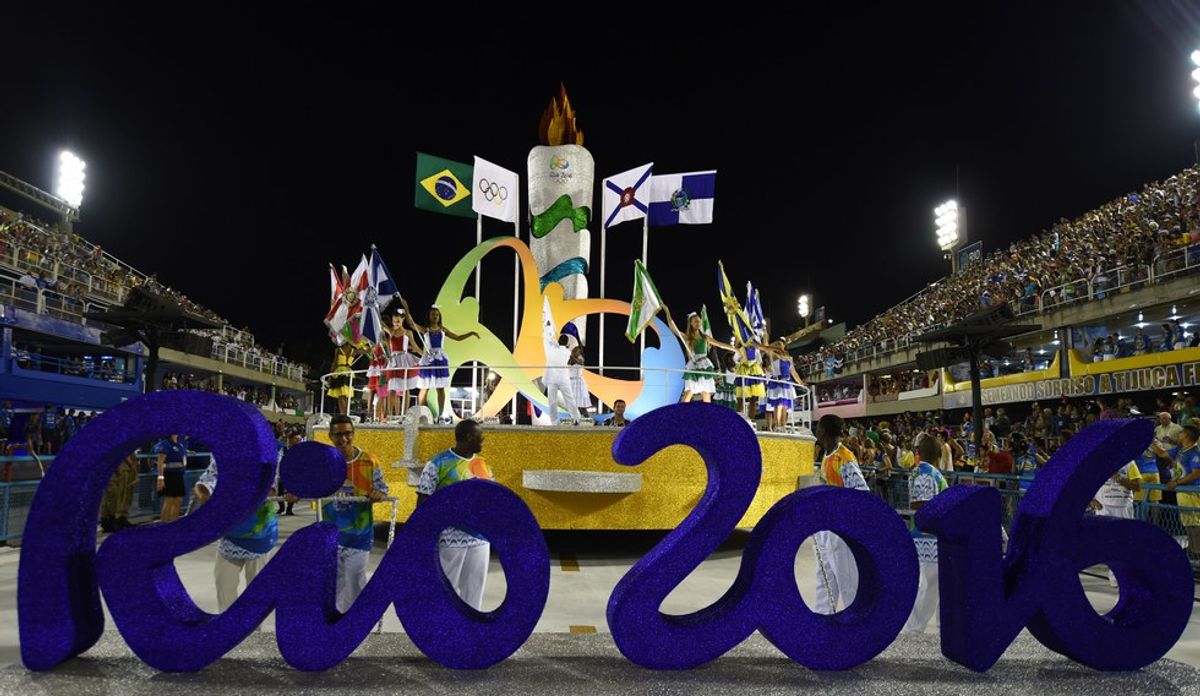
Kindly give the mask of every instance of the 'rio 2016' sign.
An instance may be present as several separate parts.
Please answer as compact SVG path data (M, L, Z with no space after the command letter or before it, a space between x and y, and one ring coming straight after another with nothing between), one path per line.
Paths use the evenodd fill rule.
M343 615L334 610L337 530L327 522L294 533L228 611L212 616L194 606L173 566L173 559L209 544L258 507L274 479L275 444L265 420L243 402L202 392L169 392L143 396L103 414L68 443L42 483L28 518L19 571L18 602L22 658L29 669L47 670L93 646L105 627L100 591L123 638L144 662L165 671L198 671L231 650L274 609L278 646L285 661L301 670L325 670L348 657L391 604L412 640L432 660L455 669L485 668L507 658L527 640L543 611L549 588L549 557L542 534L528 508L514 493L489 481L465 481L440 491L411 515L356 603ZM911 538L899 516L869 493L826 487L801 490L778 501L749 536L738 577L720 600L697 613L681 616L660 613L662 600L727 536L755 495L762 463L754 434L736 414L722 407L696 403L664 407L636 419L614 442L614 459L635 466L666 446L681 444L697 449L708 467L707 490L693 512L625 575L610 597L607 614L613 639L626 658L649 668L686 670L719 657L757 630L797 663L816 669L849 669L878 655L899 633L914 603L919 568ZM919 510L916 523L939 538L942 650L947 657L978 671L987 670L1025 626L1046 646L1086 665L1103 670L1135 669L1159 659L1179 638L1192 611L1192 578L1187 556L1169 536L1144 522L1083 516L1088 500L1113 471L1142 451L1152 434L1147 422L1103 421L1077 435L1044 468L1018 508L1007 554L1002 553L999 493L992 489L955 485ZM122 531L95 548L96 516L108 480L123 456L152 437L186 431L208 444L221 464L222 480L208 504L175 524ZM438 565L437 533L454 524L485 533L502 562L508 588L504 602L492 612L477 612L458 599ZM794 581L794 558L804 538L829 529L847 541L860 571L857 598L846 610L826 617L805 606ZM291 450L280 471L287 489L307 498L332 494L345 478L345 463L334 449L313 443ZM1121 582L1121 601L1105 616L1093 611L1077 578L1082 567L1109 564Z

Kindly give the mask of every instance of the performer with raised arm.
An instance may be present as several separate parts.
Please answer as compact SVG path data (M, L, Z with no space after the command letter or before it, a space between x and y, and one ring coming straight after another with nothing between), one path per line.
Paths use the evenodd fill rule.
M401 297L406 320L411 329L421 335L423 346L423 353L421 357L418 381L418 405L424 404L429 389L436 389L439 421L448 423L452 421L452 414L445 409L445 391L450 383L449 362L444 350L444 342L446 338L460 341L472 337L478 338L479 334L475 330L460 335L441 325L441 312L436 304L431 306L428 312L428 326L422 326L414 321L406 300Z
M335 347L332 361L333 373L329 381L328 396L336 400L339 414L348 414L349 402L352 397L351 376L353 365L361 351L347 341Z
M387 408L387 416L404 416L408 403L408 391L418 386L419 363L418 358L421 352L411 332L404 327L406 311L400 308L391 316L391 327L382 327L383 333L387 336L390 353L387 368L385 372L386 380Z
M698 394L705 403L710 403L716 390L714 366L708 355L710 345L729 351L734 352L733 346L719 341L712 337L699 314L693 312L688 315L686 332L681 332L675 323L667 306L663 305L668 325L683 344L688 358L684 375L684 389L680 398L681 403L689 402Z
M775 357L772 379L767 390L767 399L768 407L774 409L774 417L775 429L782 430L787 423L787 413L792 407L796 398L795 384L804 386L804 382L796 370L790 354L786 351L786 343L781 339L763 347L765 351Z

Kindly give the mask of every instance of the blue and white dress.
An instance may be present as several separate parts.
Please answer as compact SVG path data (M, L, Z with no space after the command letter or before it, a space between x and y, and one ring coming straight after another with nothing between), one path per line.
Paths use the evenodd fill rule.
M427 331L421 335L424 345L424 354L421 356L418 383L420 389L431 389L446 388L450 386L450 375L448 367L448 359L443 350L445 335L444 331Z
M767 394L767 402L769 407L773 408L782 407L791 409L796 397L796 392L791 379L791 371L792 361L786 357L775 360L772 377L774 381L770 382Z

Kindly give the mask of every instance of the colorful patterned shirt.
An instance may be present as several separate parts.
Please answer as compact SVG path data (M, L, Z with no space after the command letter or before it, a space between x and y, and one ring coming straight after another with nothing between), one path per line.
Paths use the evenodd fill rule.
M324 519L337 525L339 529L338 540L339 547L369 552L373 544L373 504L368 502L340 502L331 499L321 508ZM347 462L347 478L340 491L342 495L364 497L374 490L387 496L388 490L378 460L371 454L359 449L357 456Z
M826 484L840 487L866 491L870 492L853 453L844 445L839 444L838 448L833 452L825 456L822 463L821 478Z
M427 463L421 473L416 493L423 495L431 495L441 489L460 481L477 478L493 481L493 474L484 460L477 454L468 460L449 449L440 453ZM476 546L487 543L486 538L472 530L451 527L443 531L439 539L439 546L449 548L462 548Z
M911 486L911 493L910 498L912 502L927 502L949 486L941 471L927 463L920 463L917 468ZM919 560L925 562L936 562L938 558L936 536L924 532L917 528L914 521L910 519L909 523L910 531L914 541Z
M264 502L251 516L227 532L218 543L218 554L231 560L250 560L266 555L278 541L278 527L275 502ZM198 485L202 486L208 490L210 495L215 492L218 480L218 472L216 460L211 458L209 465L198 481Z

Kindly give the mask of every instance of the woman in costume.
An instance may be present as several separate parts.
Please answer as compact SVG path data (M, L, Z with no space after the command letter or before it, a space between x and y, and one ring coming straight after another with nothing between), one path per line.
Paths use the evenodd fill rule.
M736 366L733 353L726 353L720 356L721 369L716 378L716 392L714 396L715 402L732 410L738 409L735 395L736 375Z
M765 373L761 364L760 353L763 346L756 341L739 341L736 351L740 359L737 365L736 373L738 378L735 393L738 409L752 421L757 417L759 400L765 398L766 394L764 383Z
M436 389L439 421L452 422L452 414L445 411L445 391L450 383L449 361L444 352L444 342L447 338L460 341L473 336L479 338L478 333L474 331L458 335L442 325L440 310L436 304L431 306L428 312L428 326L422 326L414 321L406 301L401 298L408 324L411 329L422 336L423 352L419 364L418 389L418 405L424 404L429 390Z
M333 356L333 374L330 378L328 396L336 400L338 404L338 413L345 415L348 414L349 400L352 394L350 380L354 362L360 350L347 342L336 347Z
M386 392L388 396L388 416L404 416L408 402L408 391L417 386L420 349L410 331L404 327L405 311L401 309L391 316L391 328L384 327L383 331L388 337L390 356L386 373Z
M710 403L716 390L714 366L708 355L710 345L730 351L734 350L732 346L721 342L703 332L701 317L695 311L688 315L686 333L679 330L672 318L669 309L663 305L668 325L683 344L688 357L684 375L684 389L680 398L681 403L690 402L697 393L705 403Z
M775 357L770 385L767 391L767 403L769 408L774 410L774 429L783 430L787 424L787 413L793 407L796 397L795 384L805 385L795 368L791 356L786 350L786 344L781 339L765 347L766 352Z
M388 361L385 349L382 344L373 345L367 372L368 382L364 395L365 404L364 415L364 420L373 420L380 422L384 419L387 391L384 370Z

